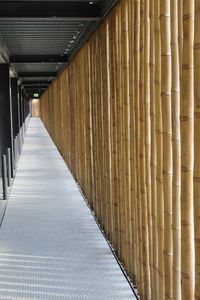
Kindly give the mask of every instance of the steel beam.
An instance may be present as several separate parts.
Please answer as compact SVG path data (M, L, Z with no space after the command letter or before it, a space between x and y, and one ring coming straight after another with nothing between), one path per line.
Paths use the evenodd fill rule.
M23 87L26 89L35 89L46 88L50 85L39 84L29 85L24 85L23 83Z
M55 72L19 72L18 77L25 78L32 77L30 78L37 77L56 77L57 73Z
M102 14L100 5L95 3L91 4L89 2L50 2L42 1L38 2L20 1L21 2L15 1L11 1L7 2L3 1L0 1L0 17L3 18L62 18L66 18L70 20L89 21L95 21L100 19Z
M35 80L33 81L22 81L22 83L20 84L25 85L48 85L52 82L50 81L39 80Z
M45 89L26 89L24 90L28 93L37 93L44 92Z
M57 55L13 55L15 56L10 56L10 63L16 63L14 64L23 63L56 63L61 62L59 63L64 63L68 62L68 56L66 55L61 56Z

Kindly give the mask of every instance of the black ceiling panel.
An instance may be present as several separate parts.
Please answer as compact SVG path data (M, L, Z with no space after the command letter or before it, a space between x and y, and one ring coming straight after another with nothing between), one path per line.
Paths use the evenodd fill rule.
M116 0L46 0L27 0L25 1L15 0L0 1L0 58L2 57L6 60L10 60L12 67L21 79L23 81L35 83L50 82L56 74L58 74L72 58L100 23L105 15L116 1Z
M66 18L70 20L83 20L81 21L88 20L86 21L94 20L98 20L101 16L101 6L99 3L89 2L66 2L44 1L11 1L9 2L1 1L0 17L7 18L18 18L16 17L22 18L26 17L30 18L34 17L35 18L41 17L48 18ZM92 3L92 5L89 4Z
M25 19L5 20L0 17L0 31L10 52L11 55L51 55L49 54L59 55L64 54L69 52L75 42L75 40L79 38L84 29L89 26L89 22L71 22L63 20L57 21L51 21L39 18L37 20L31 19Z

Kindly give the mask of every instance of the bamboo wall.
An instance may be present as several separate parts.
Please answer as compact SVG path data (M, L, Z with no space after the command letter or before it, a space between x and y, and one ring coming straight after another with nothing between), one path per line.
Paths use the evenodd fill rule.
M53 83L41 99L41 113L42 119L82 189L104 230L114 246L118 256L137 285L142 299L160 300L164 299L185 300L200 299L200 113L200 0L120 0L103 23L60 76Z
M31 113L32 117L40 117L40 100L38 99L33 99L31 102L31 108L32 112Z

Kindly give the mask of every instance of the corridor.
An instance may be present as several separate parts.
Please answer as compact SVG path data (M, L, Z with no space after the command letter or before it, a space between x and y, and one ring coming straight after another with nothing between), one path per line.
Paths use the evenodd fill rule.
M121 300L136 299L130 286L123 274L98 226L95 221L91 212L85 202L69 170L39 118L31 118L17 171L0 232L0 300L7 300L60 299L103 300Z

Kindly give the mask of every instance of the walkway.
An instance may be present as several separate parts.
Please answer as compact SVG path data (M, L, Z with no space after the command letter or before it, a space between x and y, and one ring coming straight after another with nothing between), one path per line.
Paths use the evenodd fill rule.
M11 300L41 300L75 299L88 300L122 300L135 299L131 289L119 267L113 255L82 197L68 169L40 120L36 119L31 119L17 173L2 226L0 230L0 300Z

